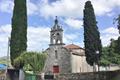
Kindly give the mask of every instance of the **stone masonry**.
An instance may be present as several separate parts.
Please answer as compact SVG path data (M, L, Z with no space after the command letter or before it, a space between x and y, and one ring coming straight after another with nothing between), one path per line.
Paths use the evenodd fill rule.
M50 35L50 43L49 47L45 52L48 54L44 69L44 72L53 72L53 66L58 65L59 67L59 72L62 73L70 73L71 71L71 56L69 51L64 47L63 38L63 31L62 27L58 25L58 22L57 17L56 17L54 26L51 28Z

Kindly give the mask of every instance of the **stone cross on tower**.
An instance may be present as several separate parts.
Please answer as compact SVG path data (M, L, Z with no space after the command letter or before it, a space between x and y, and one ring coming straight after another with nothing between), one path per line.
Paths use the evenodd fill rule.
M63 44L63 31L62 27L58 25L57 15L56 18L54 22L55 22L53 27L51 28L50 35L50 45Z

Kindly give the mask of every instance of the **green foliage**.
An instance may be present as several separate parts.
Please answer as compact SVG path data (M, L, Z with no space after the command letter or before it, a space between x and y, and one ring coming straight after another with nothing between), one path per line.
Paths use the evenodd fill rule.
M119 36L117 42L116 48L116 52L120 55L120 36ZM119 30L119 34L120 34L120 13L117 18L116 18L118 30Z
M119 36L117 42L116 47L116 51L120 56L120 38Z
M111 39L110 47L109 45L106 50L106 48L103 48L102 56L101 61L101 65L106 66L112 64L118 64L119 66L120 62L120 38L119 36L117 40ZM114 20L117 21L118 25L117 23L117 26L120 34L120 15L118 15L118 17ZM110 64L107 63L108 61L109 63ZM105 56L106 56L106 57L105 58Z
M110 54L109 51L110 51L108 45L107 47L103 47L102 52L101 60L100 61L100 65L105 66L109 66L111 64L109 54Z
M107 66L111 64L120 64L120 58L119 51L115 51L117 50L118 42L118 40L113 40L112 38L110 46L104 47L102 51L102 54L100 64L103 66Z
M26 51L27 45L27 11L26 4L26 0L14 0L14 7L12 21L12 29L11 33L10 48L10 54L11 62L12 66L13 64L14 59L18 57L23 51Z
M14 64L12 65L16 68L20 68L18 69L23 68L24 64L24 61L23 56L20 56L15 59L14 60Z
M84 20L83 18L84 22L84 37L85 49L86 59L88 63L88 64L93 65L93 63L97 63L98 59L97 61L98 57L100 59L101 54L102 50L101 40L100 39L100 35L98 29L96 20L93 7L90 1L88 1L85 3L84 16ZM99 51L99 54L96 54L96 51Z
M110 54L111 60L110 58L111 63L116 64L120 64L120 55L118 49L117 51L118 47L117 48L118 44L118 40L112 40L109 48L110 48L110 52L109 50Z
M36 73L40 72L41 70L42 72L43 66L44 68L46 58L46 54L44 53L30 52L26 52L22 53L19 57L14 60L14 66L17 68L22 68L24 65L24 69L27 70L31 70L35 72Z

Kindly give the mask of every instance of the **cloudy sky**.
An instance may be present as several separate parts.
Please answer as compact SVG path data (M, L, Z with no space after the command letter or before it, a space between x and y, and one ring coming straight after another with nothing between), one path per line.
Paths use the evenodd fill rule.
M87 0L27 0L28 22L28 33L27 38L28 36L28 43L27 41L28 46L27 50L30 51L40 51L47 48L49 43L49 33L50 29L54 24L55 15L56 16L58 16L59 24L63 27L64 31L64 43L67 44L73 43L78 45L84 48L83 37L83 14L84 5ZM120 15L120 0L91 0L91 1L93 5L96 16L96 17L98 24L97 24L99 29L103 46L105 46L109 45L111 37L112 38L117 39L118 35L119 35L118 32L116 25L117 24L113 24L114 18L116 18L119 13ZM11 27L11 21L14 4L13 1L15 0L0 0L0 57L2 56L6 56L7 54L7 46L8 37L10 37Z

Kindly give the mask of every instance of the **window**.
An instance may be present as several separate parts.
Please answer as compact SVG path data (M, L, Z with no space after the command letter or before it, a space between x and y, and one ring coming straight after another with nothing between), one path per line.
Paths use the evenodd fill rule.
M55 49L55 58L58 59L57 49L56 51Z
M60 35L58 32L57 35Z

